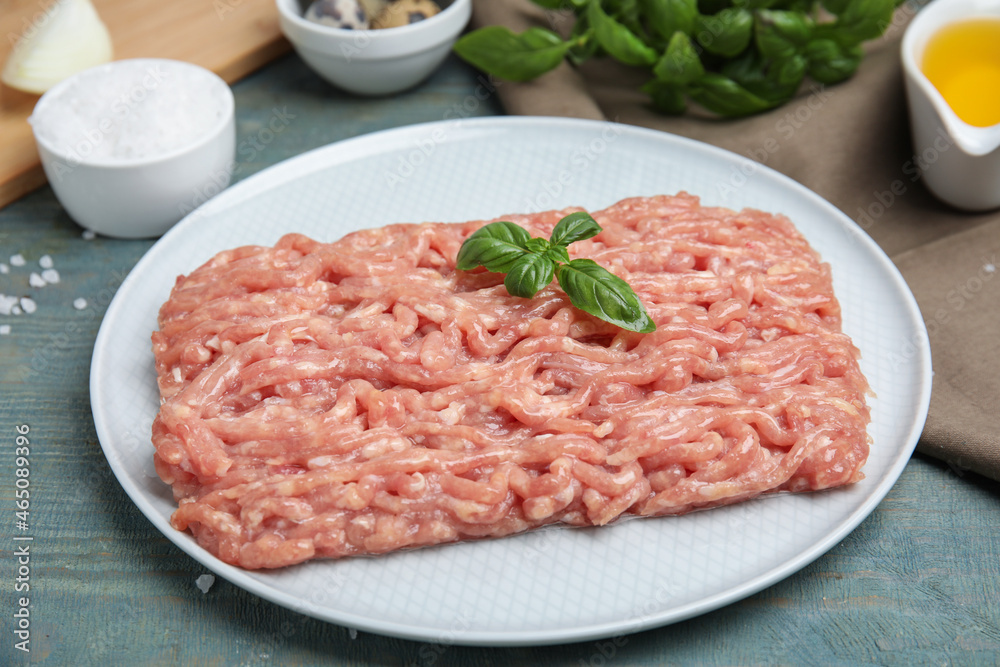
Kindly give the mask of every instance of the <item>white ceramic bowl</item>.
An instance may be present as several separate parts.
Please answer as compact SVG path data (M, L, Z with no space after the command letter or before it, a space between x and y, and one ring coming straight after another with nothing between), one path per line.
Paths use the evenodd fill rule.
M975 127L960 119L941 94L919 68L927 45L934 34L949 24L972 19L1000 19L1000 3L996 0L936 0L920 10L908 26L902 42L901 53L910 114L914 153L919 160L924 181L930 191L941 200L957 208L973 211L991 210L1000 206L1000 124L987 127ZM982 90L983 95L997 95L998 91Z
M212 72L190 63L164 59L134 59L117 61L82 71L55 86L41 97L30 119L45 173L60 203L77 223L100 234L124 239L160 236L185 215L229 184L234 165L235 147L234 98L228 85Z
M299 0L275 0L278 9L281 29L304 61L322 77L339 88L362 95L382 95L402 91L419 83L429 76L447 56L457 38L471 17L471 0L442 0L443 10L433 17L402 27L380 30L351 30L335 28L305 20Z

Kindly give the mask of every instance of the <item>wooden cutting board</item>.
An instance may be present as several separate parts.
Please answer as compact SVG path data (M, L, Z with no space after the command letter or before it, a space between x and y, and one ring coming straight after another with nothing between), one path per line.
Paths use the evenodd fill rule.
M274 0L92 0L112 37L115 59L142 57L161 57L188 61L212 70L228 82L233 82L288 50L289 45L281 34ZM0 208L46 182L27 119L38 97L17 91L0 84ZM0 16L0 66L5 62L15 40L32 28L34 21L43 21L51 0L2 0L4 6Z

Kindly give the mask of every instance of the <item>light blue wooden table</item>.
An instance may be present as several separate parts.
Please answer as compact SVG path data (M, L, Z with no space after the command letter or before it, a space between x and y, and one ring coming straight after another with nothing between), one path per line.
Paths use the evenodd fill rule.
M11 332L0 336L0 590L0 665L451 665L805 665L996 665L1000 654L1000 484L921 457L914 457L887 498L861 526L822 558L786 580L736 604L692 620L618 639L550 647L490 649L427 644L361 633L352 639L347 629L302 616L251 595L221 579L204 595L194 582L206 570L162 537L131 502L108 469L95 434L88 396L88 365L102 314L126 274L150 246L151 241L85 240L46 187L0 211L0 263L19 251L29 264L0 275L0 294L32 295L39 307L32 315L0 316ZM313 75L295 56L287 56L235 86L240 150L237 180L314 147L380 129L442 119L450 109L474 116L503 113L496 99L476 100L477 73L452 60L421 88L391 99L362 100L339 93ZM15 504L17 427L30 428L30 514L28 530L18 530ZM29 288L26 277L45 253L52 257L63 280L43 288ZM16 649L19 597L29 596L30 655ZM261 133L277 107L290 119L278 134ZM30 560L20 576L31 590L18 593L18 550L29 544ZM88 300L82 311L71 305L77 297Z

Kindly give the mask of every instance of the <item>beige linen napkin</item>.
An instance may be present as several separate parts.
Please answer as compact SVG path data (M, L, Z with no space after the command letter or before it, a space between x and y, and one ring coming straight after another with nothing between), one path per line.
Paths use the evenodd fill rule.
M606 119L658 129L713 144L758 160L804 184L840 208L870 234L895 261L917 298L930 336L935 374L930 411L918 450L947 461L959 475L969 469L1000 481L1000 277L1000 211L983 214L962 213L934 199L921 183L911 145L898 46L910 9L904 4L886 35L868 45L868 54L853 79L833 87L806 86L796 99L777 109L745 119L719 120L695 113L680 117L661 116L650 109L638 86L647 78L644 73L607 60L587 62L577 70L566 64L530 83L505 83L496 89L507 113ZM568 17L544 11L527 0L475 0L473 27L500 23L518 32L533 25L561 28Z

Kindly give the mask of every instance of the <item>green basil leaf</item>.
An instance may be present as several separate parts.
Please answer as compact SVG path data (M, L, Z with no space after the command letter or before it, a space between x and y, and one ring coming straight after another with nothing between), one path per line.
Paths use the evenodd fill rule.
M505 273L504 285L510 295L530 299L556 277L573 304L586 312L626 329L644 333L655 330L655 326L639 299L627 283L589 259L570 260L567 244L592 237L602 230L589 214L580 212L563 217L553 230L552 237L556 242L542 238L532 238L528 232L516 224L506 221L495 222L484 226L469 236L460 248L456 261L457 269L466 270L482 265L491 271Z
M766 58L781 60L791 57L804 48L811 36L812 24L808 17L802 14L786 11L758 10L755 16L755 39L759 52Z
M721 69L721 73L748 88L756 82L764 79L765 61L756 50L750 50L740 56L725 63Z
M505 273L515 262L528 253L525 247L530 238L530 234L520 226L508 221L500 221L485 225L472 234L463 243L456 258L456 268L460 270L470 270L482 265L492 272Z
M587 19L595 31L595 37L602 48L610 55L624 64L636 66L651 66L657 60L657 52L648 46L635 34L622 24L607 15L601 7L599 0L592 0L588 7Z
M688 86L687 91L688 95L708 110L723 116L745 116L771 108L777 105L752 93L728 77L714 73L708 73L701 78Z
M739 58L729 62L723 67L721 73L731 79L754 95L773 105L782 103L790 99L796 92L804 77L808 61L802 56L796 55L780 61L774 61L765 59L752 49Z
M844 10L832 24L825 24L823 32L816 32L816 37L825 38L832 38L842 46L849 47L858 45L865 41L879 37L891 25L892 17L895 7L895 0L851 0Z
M644 11L647 23L651 31L664 40L670 40L676 31L690 36L694 30L698 13L697 0L643 0L641 6Z
M663 114L678 115L685 111L686 103L682 88L672 84L668 84L655 79L651 79L641 87L642 91L648 94L655 109Z
M454 50L459 56L474 66L486 72L510 81L527 81L553 69L560 64L571 46L571 42L563 42L556 33L535 26L518 35L503 26L488 26L469 33L455 43Z
M525 242L524 246L527 250L534 253L541 254L547 251L551 247L551 243L547 240L543 238L530 238Z
M805 56L808 60L808 74L816 81L826 84L834 84L849 78L856 70L863 56L862 50L860 46L844 48L832 40L824 39L811 41L805 49Z
M570 259L567 248L562 245L551 245L548 250L545 251L544 255L555 263L569 263Z
M729 58L737 55L744 51L752 39L754 21L752 13L746 9L728 8L710 16L699 16L696 28L696 39L708 52Z
M617 20L624 25L634 34L638 36L644 41L646 35L642 20L642 15L638 0L618 0L619 7L616 14Z
M668 84L685 85L700 78L706 71L690 39L685 33L675 32L663 56L657 63L652 71L658 80Z
M557 280L570 299L574 306L594 316L628 330L643 333L653 332L656 327L636 294L626 282L605 269L592 260L586 259L576 259L567 264L558 266L556 272Z
M831 60L840 57L843 51L839 45L831 39L813 39L806 47L803 52L811 64L815 62L822 62Z
M532 253L528 253L519 258L508 270L504 282L506 289L511 295L526 298L531 298L540 290L552 282L556 264L546 256Z
M816 10L817 0L787 0L783 3L777 4L775 8L799 13L813 15Z
M763 9L769 9L783 0L733 0L733 6L750 10Z
M550 236L551 243L556 245L565 246L577 241L587 239L597 235L602 229L589 213L580 211L570 214L562 218L555 226Z
M822 6L832 14L839 15L845 11L851 0L822 0Z
M808 60L803 56L799 55L795 55L783 61L773 63L770 69L769 74L778 87L783 88L787 91L789 100L801 83L805 76L808 66Z

